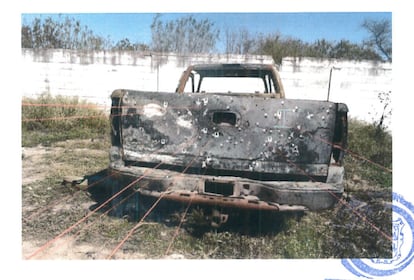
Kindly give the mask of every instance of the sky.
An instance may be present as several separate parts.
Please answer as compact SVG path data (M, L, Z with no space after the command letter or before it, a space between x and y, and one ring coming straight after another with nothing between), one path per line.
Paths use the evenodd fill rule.
M380 20L386 19L392 21L392 12L300 12L268 13L263 12L255 13L244 12L240 13L220 12L221 13L161 13L162 21L168 21L191 15L200 20L207 19L220 31L221 44L217 44L219 49L223 47L225 30L248 30L250 34L270 34L279 33L284 36L302 40L302 41L312 43L319 39L335 42L345 39L358 44L369 37L369 33L360 26L365 19ZM56 19L69 17L80 21L82 25L86 26L96 34L106 38L108 37L114 42L127 38L132 42L151 44L151 34L150 25L156 13L61 13L22 13L22 24L30 24L36 17L44 19L50 16Z

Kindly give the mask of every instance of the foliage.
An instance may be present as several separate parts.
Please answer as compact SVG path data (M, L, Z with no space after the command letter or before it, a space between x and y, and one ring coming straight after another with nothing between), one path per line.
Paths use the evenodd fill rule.
M22 102L22 146L31 146L39 144L49 144L53 142L77 138L87 138L102 137L108 133L109 125L108 118L103 111L93 105L83 101L79 101L77 97L52 96L49 94L43 94L37 98L24 98Z
M237 31L235 30L226 29L225 34L225 52L233 54L244 54L253 53L256 47L257 41L250 33L247 29L241 29Z
M276 63L281 64L283 57L291 56L296 57L304 57L304 51L307 45L298 39L287 38L283 38L280 34L273 34L259 38L257 49L257 53L260 54L270 55Z
M152 50L159 52L175 52L180 54L199 53L206 53L210 52L214 49L219 33L218 29L215 28L213 23L207 19L202 20L198 20L191 16L183 17L174 21L162 21L161 15L155 16L151 25L152 41Z
M371 49L366 48L360 45L354 44L346 40L342 40L337 43L331 43L324 40L317 40L314 44L310 45L307 51L306 55L312 57L329 58L340 59L359 60L363 59L374 60L380 60L380 57Z
M86 26L82 25L80 21L73 18L67 17L63 18L59 15L59 19L54 19L50 16L43 20L36 18L29 24L23 24L21 30L21 48L48 49L68 49L91 50L111 50L144 51L149 50L149 46L139 42L133 43L127 38L122 39L114 44L109 38L105 38L96 34Z
M165 22L159 13L153 19L151 26L151 46L138 42L133 42L128 38L121 39L114 44L109 38L104 38L93 33L87 26L81 25L80 21L68 17L56 19L49 17L44 20L36 17L31 24L23 24L21 30L21 48L53 48L95 50L145 51L166 52L175 52L179 54L208 53L215 50L220 32L209 19L199 20L190 15ZM367 30L370 34L363 44L356 44L344 39L338 42L330 42L323 39L308 43L296 38L284 36L278 33L270 34L251 34L247 29L231 30L226 28L224 36L225 53L242 54L259 54L272 56L275 62L280 64L283 57L309 57L360 60L392 60L391 23L386 20L381 21L365 20L361 27Z
M356 177L361 178L371 183L387 189L391 188L392 184L392 173L386 170L392 170L392 137L390 133L383 128L374 124L365 123L357 120L351 119L349 123L348 139L349 145L348 150L350 151L345 160L345 169L347 172L347 177Z
M377 21L373 20L366 19L362 25L362 27L368 31L370 35L368 39L363 43L370 48L376 48L381 55L385 57L387 61L392 61L392 31L391 22L388 20L381 20Z
M283 57L311 57L331 59L339 59L360 60L364 59L373 60L381 60L381 57L375 53L372 49L356 44L350 42L346 40L342 40L336 43L325 41L327 40L319 40L311 44L310 43L306 43L298 39L290 38L285 38L278 34L272 34L274 35L269 35L259 38L256 52L259 54L271 55L276 63L281 64Z
M314 43L307 43L295 38L282 36L281 34L277 33L266 35L261 34L253 36L246 30L242 29L238 32L227 30L225 35L226 49L226 53L243 54L247 54L251 53L265 55L270 55L276 63L281 64L283 57L312 57L329 59L370 60L381 61L381 56L377 54L374 50L366 45L360 45L352 43L347 40L342 40L338 42L330 42L323 39L315 41Z
M21 44L22 48L28 48L43 49L52 48L72 49L97 50L108 49L111 43L109 40L95 34L86 26L81 25L80 21L67 17L55 20L48 16L44 21L36 17L30 25L23 24L21 30Z
M134 51L147 51L149 50L149 46L145 44L139 43L132 43L128 38L124 38L116 43L113 47L112 49L115 50Z
M378 93L378 98L383 107L383 111L382 112L379 120L374 120L373 123L375 125L380 129L387 129L386 125L384 124L385 120L390 118L392 114L391 103L391 91L387 91L389 92L382 92Z
M313 43L306 43L294 38L285 38L279 34L273 34L265 36L259 36L256 43L253 43L257 46L256 53L271 55L276 63L281 63L283 57L289 56L298 57L312 57L334 59L363 60L361 59L380 61L385 57L385 60L392 61L392 47L391 24L388 20L378 21L366 20L362 25L370 34L369 38L362 44L356 44L344 39L338 42L329 42L324 39L318 40Z

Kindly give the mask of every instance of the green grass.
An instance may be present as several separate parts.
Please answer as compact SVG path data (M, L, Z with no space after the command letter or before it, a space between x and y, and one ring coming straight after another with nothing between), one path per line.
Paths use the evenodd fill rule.
M23 98L22 103L22 146L27 147L41 144L45 146L55 142L71 139L80 139L105 137L109 132L109 117L105 112L92 104L85 101L80 101L77 97L55 96L48 94L43 94L36 98Z
M390 189L392 185L392 173L386 170L392 170L392 137L390 133L375 125L355 120L349 120L348 143L348 150L351 152L346 155L345 162L345 168L348 179L357 177L367 181L371 184L379 186L386 189Z

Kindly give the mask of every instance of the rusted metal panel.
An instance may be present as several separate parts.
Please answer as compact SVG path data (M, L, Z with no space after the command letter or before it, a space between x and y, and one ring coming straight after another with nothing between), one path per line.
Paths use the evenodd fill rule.
M329 169L331 173L327 182L295 181L262 181L230 176L216 176L193 174L185 174L170 170L131 166L117 168L119 172L117 176L129 177L131 182L138 174L143 175L134 186L135 190L145 195L159 197L162 193L164 198L178 201L197 202L210 205L236 208L287 211L295 211L309 209L314 210L332 207L343 190L340 183L343 175L343 168L339 167Z

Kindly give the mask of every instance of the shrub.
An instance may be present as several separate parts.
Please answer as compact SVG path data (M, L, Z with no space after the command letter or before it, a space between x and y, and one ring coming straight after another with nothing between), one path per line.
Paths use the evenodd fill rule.
M371 183L384 188L390 188L392 185L392 173L388 170L392 170L392 137L390 133L380 126L352 119L349 121L348 142L348 148L349 152L345 160L345 169L347 172L347 177L350 178L354 177L355 175Z

